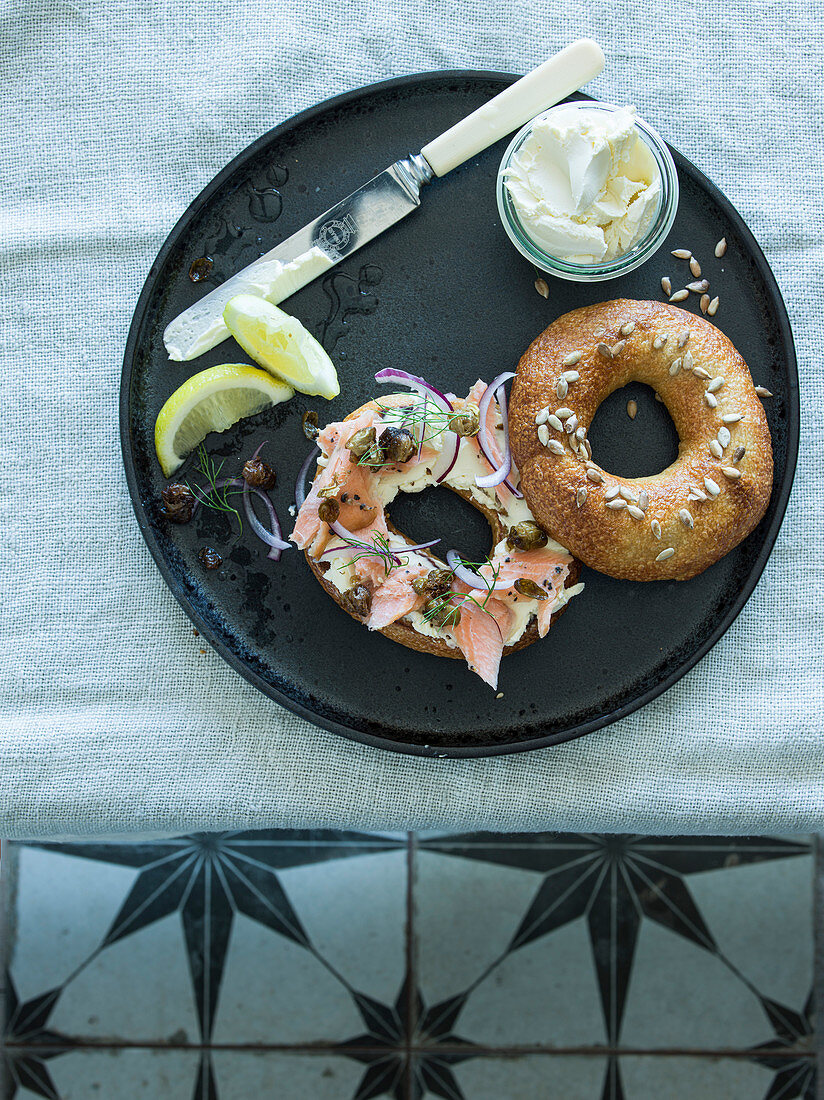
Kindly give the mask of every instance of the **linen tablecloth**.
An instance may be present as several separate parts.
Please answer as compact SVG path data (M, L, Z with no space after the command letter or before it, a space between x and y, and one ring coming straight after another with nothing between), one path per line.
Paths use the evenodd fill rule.
M296 826L396 830L409 828L707 833L817 829L824 823L824 635L822 628L822 294L824 77L816 6L803 0L754 0L701 6L686 0L538 4L521 0L286 0L169 0L147 5L134 0L5 0L0 27L2 72L2 345L2 600L0 604L0 837L31 837ZM635 103L652 124L721 186L743 215L771 261L789 308L801 363L803 432L796 486L778 544L754 596L722 642L670 692L621 723L561 747L506 758L466 761L419 759L382 753L319 730L268 701L200 643L154 566L136 527L122 471L118 434L118 388L123 347L136 298L155 253L186 205L218 170L253 139L302 107L377 79L449 66L524 72L581 34L596 38L607 53L607 71L586 90L608 100Z

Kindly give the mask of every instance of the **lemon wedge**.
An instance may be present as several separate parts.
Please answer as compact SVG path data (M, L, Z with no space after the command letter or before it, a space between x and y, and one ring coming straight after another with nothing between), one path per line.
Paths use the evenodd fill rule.
M155 427L155 448L164 476L169 477L179 468L186 456L212 431L222 432L242 418L252 415L292 397L294 392L291 387L276 381L267 373L247 364L223 364L206 369L190 378L173 393L160 410Z
M302 392L331 399L341 392L334 364L321 345L298 320L271 303L254 295L240 294L229 300L223 312L224 322L241 347L265 370Z

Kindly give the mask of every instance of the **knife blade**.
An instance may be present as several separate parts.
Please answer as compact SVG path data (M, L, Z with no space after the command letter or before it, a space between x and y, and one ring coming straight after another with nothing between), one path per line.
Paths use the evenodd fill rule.
M302 228L187 309L171 322L164 331L164 342L171 360L190 360L210 349L231 335L223 320L223 311L230 298L242 293L256 294L276 304L288 297L381 233L420 205L420 187L432 178L432 170L422 157L416 155L397 162Z
M237 294L251 292L277 305L420 206L420 190L436 176L443 176L598 75L605 65L604 54L593 40L581 39L564 49L425 146L420 152L399 160L178 315L164 330L163 340L171 360L188 361L208 351L230 335L222 317L226 303Z

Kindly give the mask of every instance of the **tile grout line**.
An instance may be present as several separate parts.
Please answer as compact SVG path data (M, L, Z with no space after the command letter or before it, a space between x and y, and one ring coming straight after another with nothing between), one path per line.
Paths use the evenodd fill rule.
M84 1053L141 1050L175 1053L218 1051L256 1054L292 1053L328 1055L341 1053L340 1046L334 1042L278 1045L272 1044L217 1043L203 1044L172 1044L168 1042L135 1041L81 1042L71 1040L65 1044L25 1043L8 1043L7 1048L21 1051ZM751 1060L753 1052L750 1048L692 1049L594 1046L554 1048L533 1046L484 1046L473 1047L473 1057L493 1056L510 1058L524 1056L546 1057L617 1056L641 1056L648 1057L714 1059L725 1058ZM424 1045L408 1047L411 1054L427 1053L435 1048L439 1054L466 1054L467 1047L438 1044L436 1048ZM768 1052L773 1057L789 1061L815 1058L814 1052L800 1054L797 1050L777 1048ZM386 1046L374 1047L367 1045L347 1048L359 1052L386 1056Z

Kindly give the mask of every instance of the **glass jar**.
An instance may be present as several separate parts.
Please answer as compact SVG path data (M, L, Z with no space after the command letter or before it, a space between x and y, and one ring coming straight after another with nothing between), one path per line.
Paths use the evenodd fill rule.
M505 230L518 251L544 272L572 281L594 282L612 279L631 271L645 262L661 247L672 226L678 206L679 188L677 173L669 148L657 132L641 119L635 118L635 126L657 165L660 177L661 193L657 213L645 234L626 252L615 258L594 263L578 263L551 255L533 239L520 219L506 184L507 171L513 159L530 135L536 122L557 108L552 108L533 120L517 133L503 156L497 178L497 201L499 213ZM593 101L576 101L557 105L565 109L574 108L611 113L625 108Z

